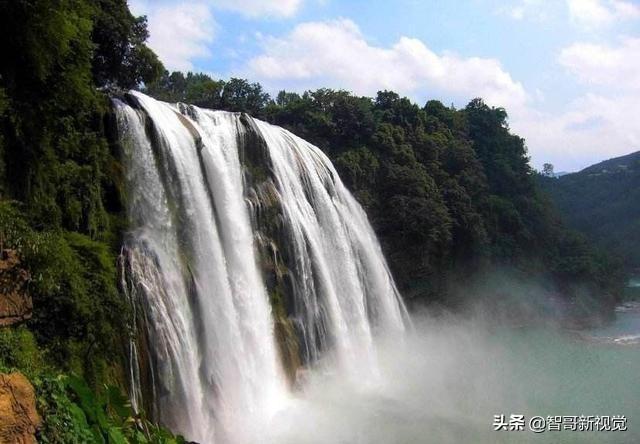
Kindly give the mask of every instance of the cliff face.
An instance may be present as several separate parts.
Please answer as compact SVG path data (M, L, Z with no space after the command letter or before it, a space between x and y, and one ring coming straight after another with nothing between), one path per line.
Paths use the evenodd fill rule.
M13 373L9 374L0 374L0 444L36 444L35 434L41 422L41 419L36 410L35 393L33 387L23 374L19 373Z
M32 300L27 291L27 286L30 276L27 270L23 268L15 250L2 250L0 253L0 327L6 326L18 323L31 318L33 309Z

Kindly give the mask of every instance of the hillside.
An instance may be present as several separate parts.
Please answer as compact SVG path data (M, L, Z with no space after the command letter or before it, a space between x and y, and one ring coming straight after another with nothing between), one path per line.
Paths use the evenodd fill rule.
M558 178L542 178L541 182L544 189L548 192L566 221L571 227L583 232L594 239L604 248L618 253L623 257L628 268L632 269L640 267L640 151L628 155L607 160L588 167L579 172L565 175Z

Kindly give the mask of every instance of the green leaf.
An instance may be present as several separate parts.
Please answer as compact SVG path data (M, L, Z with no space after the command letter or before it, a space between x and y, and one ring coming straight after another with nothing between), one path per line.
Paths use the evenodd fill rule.
M121 423L123 423L134 414L133 413L129 400L122 392L118 387L114 386L107 386L108 407L117 414L119 418Z
M128 444L127 440L123 434L120 428L112 426L108 430L107 437L108 435L108 443L111 444Z

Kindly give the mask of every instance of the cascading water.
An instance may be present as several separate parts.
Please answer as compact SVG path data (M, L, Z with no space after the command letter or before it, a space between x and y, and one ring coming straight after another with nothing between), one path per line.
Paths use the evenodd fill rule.
M339 365L349 375L360 378L376 368L372 339L372 326L389 333L403 329L403 308L374 234L363 211L343 185L329 160L319 149L283 129L255 120L258 129L268 147L279 199L281 203L295 258L297 287L299 291L295 294L296 311L304 333L306 350L312 359L319 359L319 353L328 348L327 339L334 345L332 351ZM316 337L317 332L321 332L329 337Z
M289 354L298 354L306 366L321 361L359 379L376 371L374 338L378 333L389 335L403 332L406 314L385 262L378 243L362 209L345 188L327 157L317 148L282 129L237 113L221 112L159 102L139 93L130 93L126 102L115 100L126 171L127 205L131 229L123 249L123 287L139 310L136 319L138 332L145 340L132 343L132 396L135 405L142 405L143 386L147 386L145 398L151 397L154 416L173 430L201 443L259 441L260 430L287 397L287 382L282 363L286 353L283 343L295 344ZM146 374L146 384L141 384L141 373Z

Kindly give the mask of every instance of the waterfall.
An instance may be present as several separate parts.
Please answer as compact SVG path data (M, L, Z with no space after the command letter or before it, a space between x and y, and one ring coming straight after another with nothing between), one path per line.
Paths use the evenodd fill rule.
M303 365L338 369L350 377L363 378L376 372L375 336L401 334L405 327L406 313L366 215L341 182L329 159L317 148L285 130L242 114L207 110L191 106L167 104L135 92L115 102L124 165L129 228L122 254L123 288L134 305L137 341L132 342L131 390L134 406L142 406L145 398L151 398L152 415L173 430L201 443L259 441L260 430L286 399L296 369Z

